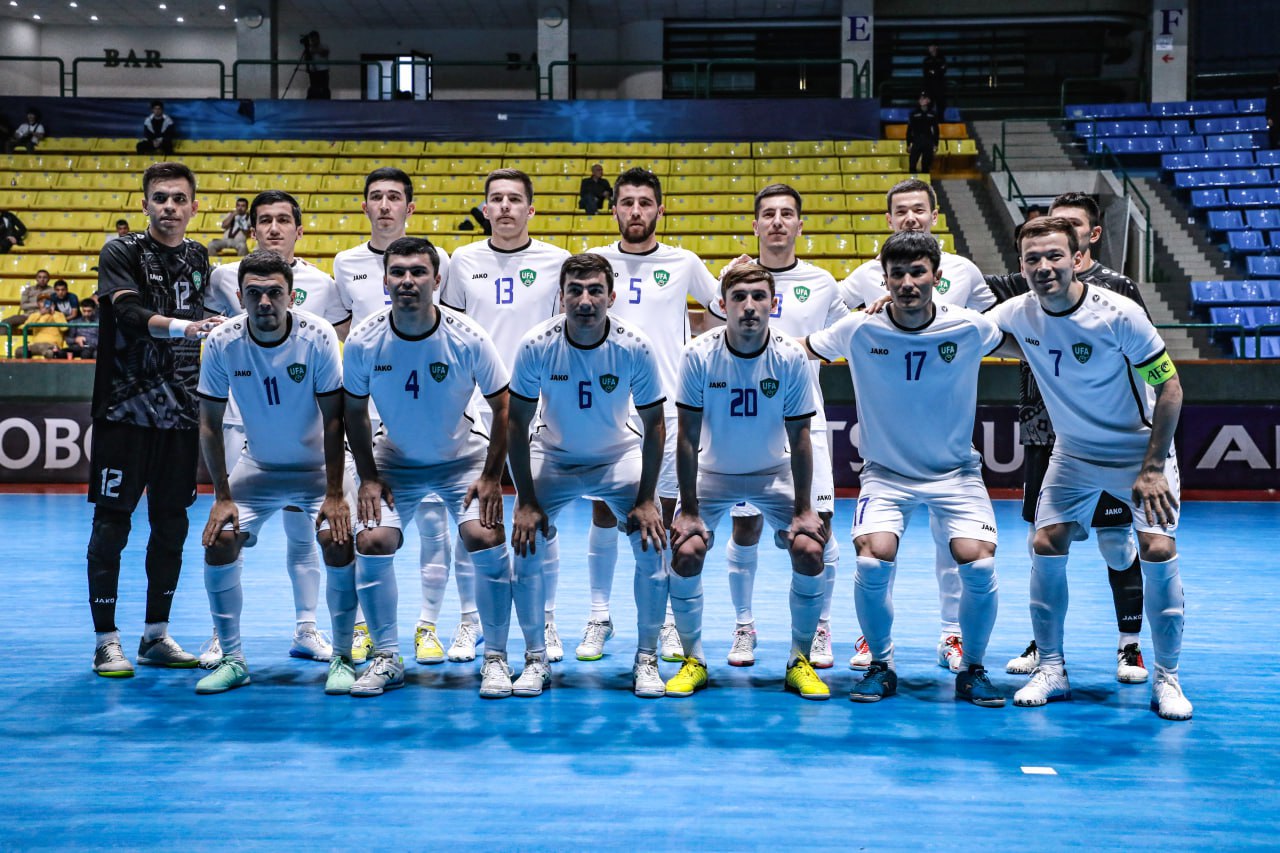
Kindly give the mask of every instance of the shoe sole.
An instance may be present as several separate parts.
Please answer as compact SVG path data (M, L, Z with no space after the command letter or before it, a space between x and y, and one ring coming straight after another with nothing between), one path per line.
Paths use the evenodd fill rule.
M851 659L849 663L849 669L856 671L866 671L870 665L870 661L864 662L856 662L855 659Z
M295 649L291 649L288 655L292 658L310 660L318 662L327 663L331 661L332 657L332 652L327 656L320 656L310 652Z
M1029 675L1033 672L1035 668L1034 666L1026 667L1019 665L1010 664L1006 666L1005 671L1008 674L1023 675Z
M191 669L199 667L199 660L193 660L190 662L152 662L141 659L136 660L137 666L146 666L156 668L181 669Z
M251 679L247 676L244 680L224 688L220 688L215 690L207 689L202 689L197 686L195 690L196 694L201 695L215 695L227 692L247 685L251 683Z
M470 662L475 660L475 655L474 653L469 656L456 656L451 654L446 657L448 661L453 663Z
M788 692L794 693L803 699L809 700L820 701L829 700L831 697L829 692L825 693L811 693L807 694L787 683L784 688Z
M104 671L95 670L96 675L107 678L129 678L134 677L135 673L134 670Z
M436 665L443 664L447 658L443 657L435 657L429 658L415 657L416 662L421 665Z
M563 661L563 651L558 654L554 654L548 651L547 656L547 662L554 663Z
M350 695L350 686L344 689L330 688L326 686L324 693L331 696Z
M591 655L584 655L581 653L576 653L576 659L580 661L589 662L600 661L604 656L603 650L599 654Z
M665 693L665 697L684 698L691 696L705 688L705 687L699 687L687 692L672 691L669 687Z
M523 688L517 689L513 686L510 696L524 698L534 698L542 695L547 685L541 686L535 691Z
M662 661L675 663L682 662L684 659L680 654L664 654L659 657Z
M955 696L957 700L965 701L976 706L983 707L1004 707L1006 703L1006 699L1002 697L997 699L977 699L959 692L956 692Z
M509 698L514 694L509 689L508 691L499 693L487 692L481 691L479 694L480 698L485 699L492 699L492 700Z
M1071 696L1070 690L1063 693L1051 696L1040 702L1019 702L1016 696L1013 700L1013 705L1017 707L1042 707L1052 702L1066 700L1070 700Z
M1193 714L1181 715L1177 715L1161 713L1157 702L1151 702L1150 705L1151 709L1162 719L1173 721L1188 721L1192 719Z
M405 681L400 681L386 684L375 692L371 691L358 691L353 687L348 691L348 695L359 698L369 698L378 696L390 690L398 689L405 686Z
M755 665L755 658L750 659L752 660L736 661L731 659L727 660L729 665L737 667L750 667ZM667 658L663 658L663 660L668 660Z
M833 667L834 660L815 661L811 658L809 662L814 669L828 669Z
M1127 684L1139 684L1146 683L1149 679L1149 673L1145 672L1140 676L1122 676L1118 673L1116 677L1117 682Z
M883 694L866 694L850 693L849 697L851 701L861 703L872 703L881 701L896 694L896 690L895 692Z
M642 691L636 688L633 683L633 693L637 698L648 699L653 699L662 698L667 695L665 687L660 691Z

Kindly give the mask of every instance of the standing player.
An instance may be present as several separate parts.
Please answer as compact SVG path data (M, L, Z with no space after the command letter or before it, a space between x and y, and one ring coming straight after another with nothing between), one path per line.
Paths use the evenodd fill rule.
M122 651L115 615L121 556L131 530L131 515L146 489L150 530L145 566L148 582L145 624L137 659L140 665L191 668L198 662L167 635L168 619L181 568L182 551L188 529L187 509L195 499L199 419L195 392L199 366L199 341L221 318L204 319L203 299L209 273L206 248L184 236L197 207L195 174L178 162L153 163L143 174L143 208L149 219L149 227L106 244L100 252L98 298L101 309L101 331L92 402L93 436L90 457L89 500L95 507L87 554L89 595L96 637L94 670L104 677L131 677L135 670Z
M1143 604L1141 571L1130 523L1096 527L1097 546L1109 568L1107 575L1111 587L1119 634L1117 649L1117 680L1123 683L1143 683L1149 678L1140 649ZM1053 427L1031 370L1025 361L1020 363L1021 375L1019 415L1021 443L1024 447L1024 487L1023 518L1029 525L1028 550L1034 537L1035 506L1054 442ZM1101 237L1100 212L1094 199L1085 193L1069 192L1055 198L1048 214L1067 219L1076 231L1082 262L1075 275L1081 282L1126 296L1145 308L1140 292L1130 279L1107 268L1092 258L1092 247ZM1026 279L1020 272L1005 276L986 276L987 283L1005 300L1029 291ZM1009 661L1005 671L1015 674L1030 674L1039 662L1039 655L1033 639L1023 654Z
M292 276L292 306L320 317L333 326L350 322L350 312L342 306L333 279L322 270L295 255L297 241L303 236L301 211L296 198L281 190L267 190L255 196L248 208L250 227L258 248L276 252L289 264ZM293 591L296 621L290 656L324 661L330 661L332 648L328 640L316 630L316 614L322 577L313 521L297 507L285 507L282 517L286 541L286 565ZM241 303L238 261L216 267L212 270L206 305L208 309L228 317L244 314L246 310ZM226 471L232 471L245 445L243 421L233 396L228 401L221 419ZM213 639L200 660L204 668L214 668L224 656L215 630Z
M1035 706L1071 695L1062 646L1068 597L1066 569L1070 544L1101 519L1123 518L1136 528L1156 670L1152 685L1152 705L1165 719L1191 719L1193 705L1183 696L1178 677L1184 610L1175 539L1178 521L1179 475L1172 442L1183 398L1179 378L1157 331L1137 303L1083 283L1073 274L1081 259L1076 228L1064 218L1044 217L1025 224L1020 239L1022 270L1032 291L999 305L991 317L1018 342L1035 376L1057 435L1036 507L1030 593L1032 622L1040 659L1027 684L1015 694L1014 705Z
M768 319L776 300L772 275L758 264L743 263L728 270L721 281L725 327L704 334L685 348L680 369L678 458L680 501L672 527L673 572L670 578L670 599L685 658L681 671L666 683L667 696L688 696L707 685L707 670L701 642L702 612L701 571L716 523L738 501L750 501L787 543L793 567L790 595L792 645L786 671L785 686L807 699L827 700L831 693L807 661L822 607L824 527L811 505L812 455L808 428L817 404L804 353L790 338L770 331Z
M221 693L251 682L241 645L243 547L252 547L263 524L277 510L293 507L313 527L323 519L329 526L318 535L324 548L334 628L349 638L354 620L355 592L348 498L355 490L346 469L343 440L341 358L336 334L329 323L308 312L293 309L293 271L290 261L273 251L256 251L241 260L237 273L245 315L223 325L208 341L200 367L201 447L216 496L202 538L205 549L205 586L223 654L216 668L196 684L197 694ZM222 419L234 389L244 436L244 450L228 476ZM355 673L348 654L332 660L325 692L347 692Z
M803 228L801 195L786 184L771 184L755 196L753 231L759 240L760 264L774 276L778 299L770 319L771 328L798 340L827 327L850 314L830 273L796 258L795 243ZM833 665L830 630L830 607L840 553L835 538L830 535L830 523L834 507L834 484L828 430L819 381L819 365L815 362L809 365L818 406L811 424L810 439L813 450L813 506L822 519L827 538L824 550L824 603L809 659L814 668L827 668ZM725 550L731 596L736 614L736 626L728 662L736 666L751 666L755 661L756 634L752 611L752 595L758 563L757 549L763 525L760 511L744 502L732 508L733 532ZM735 263L751 260L743 254Z
M565 261L560 276L564 313L536 327L522 339L512 374L508 456L518 495L511 529L517 580L538 577L545 557L547 532L564 506L581 496L592 495L607 503L625 526L635 558L634 588L637 608L638 644L633 669L633 688L637 696L654 699L666 694L655 654L667 599L666 532L654 494L665 441L664 397L656 359L647 336L607 313L615 298L613 269L602 255L586 253ZM550 677L544 661L527 657L526 668L513 687L515 695L537 695ZM633 403L644 428L642 439L628 422ZM535 414L538 424L529 437Z
M621 174L615 183L614 212L621 238L614 244L589 250L605 257L614 269L615 289L619 296L610 313L638 327L648 335L658 359L665 395L666 443L657 491L666 525L670 526L679 492L676 473L677 414L675 406L681 351L690 338L689 297L711 310L719 303L720 285L692 251L658 242L655 233L664 211L660 179L651 171L635 167ZM598 660L613 629L608 606L619 545L614 514L603 501L593 505L593 522L588 537L587 558L591 592L591 615L576 656L581 660ZM663 660L682 661L684 657L670 611L660 637Z
M963 587L951 551L949 537L931 513L931 529L935 543L935 572L938 584L941 615L941 631L937 648L938 664L958 673L964 671L962 637L959 621L959 607ZM938 221L936 194L929 183L911 177L896 184L886 195L887 209L886 218L891 232L917 231L929 234ZM988 310L997 301L978 269L969 259L943 252L934 297L939 304L959 305L980 311ZM841 292L850 308L855 309L864 304L870 305L885 294L884 271L879 260L871 260L862 264L839 284ZM871 658L860 637L857 652L849 663L853 669L865 669Z
M983 356L1000 346L1004 334L984 316L964 307L934 304L932 295L939 278L941 254L936 240L927 234L905 230L889 237L880 256L892 303L877 315L859 312L805 339L807 348L826 361L846 357L857 392L858 421L863 425L861 452L865 460L853 531L858 557L854 576L856 609L873 657L864 678L851 690L851 700L872 703L898 692L891 634L894 613L892 598L899 544L914 509L924 504L946 533L963 585L958 617L965 638L963 670L955 676L955 695L981 706L1000 707L1006 702L988 679L982 661L997 612L996 533L994 512L982 478L981 458L971 442L977 402L977 375ZM939 411L948 413L941 427L937 427Z
M399 168L381 167L366 175L362 209L371 222L369 241L338 253L334 260L334 276L342 304L351 314L350 324L336 326L341 339L371 314L389 307L391 299L383 284L385 249L406 234L407 220L415 210L412 179ZM451 551L445 505L434 496L429 496L417 510L417 525L420 537L420 576L422 603L415 633L415 657L420 664L440 664L447 658L435 627L447 585ZM450 660L467 661L475 658L475 645L480 639L477 624L474 571L463 550L456 561L456 582L462 614L459 627L447 655ZM356 662L363 662L373 645L363 618L358 618L353 646ZM448 273L449 257L442 248L435 246L439 260L438 273L443 279ZM370 410L376 427L376 407Z
M385 283L393 304L360 323L348 338L344 354L345 418L349 444L360 478L356 533L356 581L375 645L374 660L350 689L351 696L373 696L404 685L404 665L398 653L397 600L394 554L403 541L397 505L412 511L428 493L437 494L457 523L459 535L481 577L477 589L488 654L504 653L511 606L510 562L502 522L501 470L506 451L507 371L487 334L472 320L433 303L433 293L439 282L436 248L424 239L402 238L385 248ZM480 432L468 407L477 387L493 409L492 439ZM375 448L369 414L370 400L378 407L381 425ZM344 638L334 633L335 653ZM525 632L530 650L538 649Z
M508 371L514 363L519 343L529 329L560 312L559 270L570 254L563 249L529 236L529 222L534 214L534 190L530 177L517 169L498 169L486 176L483 213L492 226L491 237L458 248L440 294L440 302L475 319L490 335ZM545 609L544 632L548 662L561 661L563 652L554 620L554 608L559 569L558 538L553 535L543 550Z

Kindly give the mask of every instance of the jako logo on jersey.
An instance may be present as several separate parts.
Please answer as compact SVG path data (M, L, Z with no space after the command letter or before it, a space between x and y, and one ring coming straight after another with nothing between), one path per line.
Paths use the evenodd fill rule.
M1123 514L1125 507L1116 507L1106 508L1103 513L1104 516L1117 516Z
M945 363L949 363L953 361L956 356L958 349L957 343L948 341L938 345L938 353Z
M727 387L727 383L724 381L711 381L708 387L712 389L722 389Z
M155 281L163 281L163 276L156 274L148 274L148 279Z
M556 374L554 373L550 375L550 381L568 381L569 377L567 374Z
M1079 363L1084 364L1090 359L1092 352L1092 345L1081 342L1072 345L1072 352L1074 356Z
M386 364L384 365L374 365L374 373L383 372L392 372L392 364Z
M535 282L537 275L536 271L529 269L523 269L519 271L519 277L523 285L527 287L531 286Z
M295 288L292 304L294 306L302 305L307 300L307 291Z
M992 533L996 533L996 529L991 525L984 523L980 526L984 530Z
M488 273L476 273L471 276L471 280L483 280L488 278Z
M234 377L252 377L252 371L250 370L234 370Z
M665 286L670 280L670 272L663 270L655 270L653 276L656 283L660 286Z
M943 294L947 293L952 283L944 277L941 277L935 287L935 291L939 294Z
M443 382L447 376L449 371L449 366L441 362L435 362L430 364L429 368L429 372L432 378L437 382Z
M367 274L359 274L357 275L353 275L351 279L353 281L359 281L367 279Z
M802 285L797 285L793 288L793 292L797 300L801 303L805 303L811 294L811 290L809 288Z
M888 355L889 351L887 348L871 347L868 353L875 355Z
M1041 345L1039 340L1029 337L1024 337L1024 341L1030 345L1039 347Z
M294 363L287 367L287 375L296 383L301 383L305 377L307 372L306 365L299 363Z
M598 379L601 388L607 393L611 393L618 387L619 379L616 375L610 374L603 374Z
M772 398L776 393L779 387L778 380L771 378L761 379L759 384L762 393L768 398Z

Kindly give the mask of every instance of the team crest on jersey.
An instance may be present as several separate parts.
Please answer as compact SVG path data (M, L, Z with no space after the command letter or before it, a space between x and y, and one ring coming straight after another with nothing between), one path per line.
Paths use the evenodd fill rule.
M597 378L601 387L606 393L611 393L618 387L619 381L619 377L612 374L603 374Z
M775 395L779 388L779 381L773 378L767 378L761 380L759 384L761 391L767 398L771 398Z
M653 276L656 283L660 286L665 286L670 280L670 272L663 270L655 270Z
M294 306L301 306L306 300L308 295L306 290L295 288L292 304Z
M1081 342L1072 345L1072 352L1074 356L1079 363L1084 364L1090 359L1093 347L1090 344Z
M297 383L301 383L304 379L307 372L307 368L305 364L295 363L288 366L287 373L290 379Z
M430 364L429 369L430 376L437 382L443 382L447 376L449 371L449 366L441 362L435 362Z
M801 303L806 303L811 294L810 288L800 285L796 285L793 290L793 292L797 300Z
M936 294L944 294L948 292L951 286L951 282L944 277L940 277L935 287Z
M536 279L537 275L536 271L531 269L523 269L519 271L519 277L523 285L527 287L533 285Z
M951 363L956 356L958 349L956 342L947 341L938 345L938 353L945 363Z
M192 272L192 285L195 290L200 290L202 286L203 280L202 273L198 271Z

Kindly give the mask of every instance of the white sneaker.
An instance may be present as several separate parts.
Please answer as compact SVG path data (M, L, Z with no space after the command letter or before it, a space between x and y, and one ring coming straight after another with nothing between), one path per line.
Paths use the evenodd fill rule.
M403 687L405 683L405 672L403 658L399 655L375 654L371 663L350 688L349 695L357 697L369 697L381 695L386 691Z
M662 660L670 662L684 662L683 646L674 622L668 621L662 627L660 631L660 656Z
M828 625L820 624L815 634L808 659L811 666L815 669L832 668L834 660L830 632Z
M295 631L292 646L289 653L291 657L307 659L322 662L329 662L332 657L332 646L329 640L320 632L313 627Z
M483 641L481 626L478 623L465 619L458 626L447 654L448 660L452 662L468 662L474 660L476 655L476 646Z
M506 698L512 695L512 684L511 677L512 671L503 657L496 653L486 653L481 670L481 684L479 694L481 698L493 699Z
M1139 645L1135 643L1131 643L1117 651L1117 665L1116 678L1120 683L1134 684L1147 682L1149 675L1145 667Z
M755 662L754 650L757 644L757 637L754 623L746 624L739 624L735 629L732 645L727 660L730 665L741 667L753 666Z
M950 634L942 637L939 641L937 648L937 660L940 667L948 668L952 673L958 673L966 670L963 661L963 650L961 636L954 634Z
M545 623L544 634L544 638L546 650L546 658L547 662L558 662L563 660L563 644L559 636L555 623L552 620Z
M200 668L208 670L216 669L222 660L222 651L219 639L215 631L210 640L206 641L201 648L198 658L198 663Z
M855 654L850 658L849 665L851 669L856 670L864 671L868 669L872 660L872 656L867 642L865 636L859 636L855 644Z
M1006 666L1006 672L1010 674L1019 674L1026 675L1031 673L1039 664L1040 659L1038 647L1033 639L1022 654L1010 660Z
M636 696L640 698L660 698L664 696L666 691L664 682L660 675L656 655L637 653L633 669L633 689Z
M1029 682L1014 694L1013 705L1025 707L1040 707L1051 701L1070 698L1070 686L1065 668L1043 666L1037 666L1032 673Z
M542 660L542 655L535 654L526 654L525 667L519 677L511 686L511 694L520 697L535 697L541 695L545 688L549 687L551 679L551 672L547 663Z
M611 619L602 621L593 619L588 622L583 634L583 640L576 648L576 658L581 661L597 661L603 657L605 643L614 635L614 628Z
M1157 668L1157 673L1152 685L1152 694L1151 705L1161 718L1169 720L1191 720L1193 713L1193 706L1184 696L1176 673L1171 673Z

